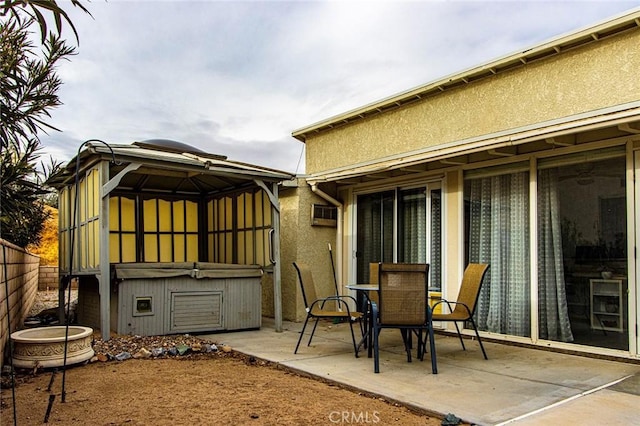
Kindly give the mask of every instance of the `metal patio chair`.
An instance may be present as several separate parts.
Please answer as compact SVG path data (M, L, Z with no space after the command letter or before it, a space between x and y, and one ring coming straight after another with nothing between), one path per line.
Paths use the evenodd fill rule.
M445 321L454 322L463 350L466 350L459 327L457 323L467 321L471 323L477 337L482 352L485 359L488 359L487 355L484 348L475 322L473 318L475 311L483 279L489 267L489 264L481 264L471 263L465 269L460 289L457 300L453 302L442 299L433 306L434 311L439 304L447 304L450 313L433 313L433 321Z
M401 330L408 362L411 362L411 352L412 346L411 339L412 333L416 333L418 337L418 358L422 360L426 351L426 341L429 340L430 346L432 369L433 374L437 374L437 366L432 324L431 309L427 301L428 291L428 264L390 263L379 263L378 280L379 287L378 298L378 303L372 302L374 372L379 374L379 334L383 328L397 328ZM422 335L424 331L426 336L423 341Z
M310 268L305 264L297 262L292 263L297 272L306 309L307 315L294 352L296 354L308 323L310 319L314 318L315 322L307 346L310 346L314 334L319 320L322 318L326 319L341 320L348 322L350 328L355 356L358 357L358 349L353 328L353 322L359 322L362 335L364 336L364 332L361 320L363 316L361 312L351 309L350 302L356 307L356 300L351 296L338 294L322 298L318 297Z

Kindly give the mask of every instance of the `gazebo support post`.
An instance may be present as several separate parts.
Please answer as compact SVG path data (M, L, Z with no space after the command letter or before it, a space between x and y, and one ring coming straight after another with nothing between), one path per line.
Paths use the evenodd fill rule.
M271 258L273 265L273 285L274 307L274 312L275 328L276 332L282 332L282 303L280 253L280 207L278 195L278 182L273 182L270 190L262 180L255 179L254 182L264 190L269 198L272 206L272 221L273 231L271 245L272 249Z

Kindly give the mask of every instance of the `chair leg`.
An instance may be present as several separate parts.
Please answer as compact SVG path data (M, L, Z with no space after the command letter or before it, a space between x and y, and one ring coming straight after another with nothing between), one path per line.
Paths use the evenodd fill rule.
M379 334L380 330L376 328L375 327L372 331L373 335L373 345L374 367L374 372L378 374L380 370L379 365Z
M364 322L365 320L364 318L360 318L358 321L359 323L361 335L363 339L364 339L366 331L366 326ZM366 338L363 342L364 347L367 348L367 343Z
M485 360L488 360L488 358L483 345L477 329L477 327L472 317L470 317L470 320L474 329L476 335L483 354Z
M319 317L316 317L316 322L315 320L314 326L310 335L309 340L307 344L309 347L312 340L312 338L315 332L319 321Z
M294 351L294 354L296 354L303 336L309 319L309 315L307 315L302 329L300 333L299 339L298 339L296 347Z
M464 350L466 350L463 339L462 338L461 333L459 327L457 323L457 321L453 321L456 329L457 331L458 336L463 349Z
M355 356L356 358L360 357L358 355L358 346L356 342L352 321L349 321L349 323L352 339Z
M400 330L406 353L407 353L407 362L412 362L412 357L411 353L412 347L412 331L409 329L405 329L401 328Z
M435 344L434 334L432 322L430 320L430 325L428 330L426 334L427 334L430 344L430 353L432 368L432 374L437 374L437 362ZM426 340L425 342L425 352L426 350Z
M367 319L368 323L366 329L367 329L367 333L366 344L368 345L367 350L367 355L370 359L373 355L373 339L374 341L373 334L373 330L375 318L373 315L374 315L373 310L370 310L369 314L368 312L369 318Z
M371 354L371 348L373 349L374 363L374 373L379 373L380 370L379 365L379 336L380 330L377 325L378 325L377 320L378 313L376 304L372 302L371 317L371 322L369 330L370 334L371 342L369 353L369 357Z
M425 334L423 339L422 334L422 330L420 330L420 339L421 351L420 356L421 354L420 360L424 362L424 357L427 352L427 342L429 338L429 334L428 330L425 330Z

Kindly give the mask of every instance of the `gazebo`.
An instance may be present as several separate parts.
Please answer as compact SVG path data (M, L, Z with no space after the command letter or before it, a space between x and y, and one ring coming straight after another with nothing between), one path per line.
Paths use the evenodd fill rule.
M255 328L260 326L262 285L268 293L272 285L276 331L282 328L280 253L280 222L278 184L294 177L289 173L230 160L224 156L210 154L183 143L164 139L155 139L124 145L109 144L98 140L85 141L79 148L78 155L47 182L59 192L60 283L59 298L63 302L65 286L75 278L78 283L78 305L76 312L79 323L100 328L103 339L108 340L111 332L138 334L168 334L183 332Z

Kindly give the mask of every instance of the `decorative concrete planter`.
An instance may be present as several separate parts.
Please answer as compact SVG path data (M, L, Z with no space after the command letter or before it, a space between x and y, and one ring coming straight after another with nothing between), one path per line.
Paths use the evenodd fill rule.
M13 366L20 368L34 368L38 366L43 368L60 367L64 365L64 354L65 326L52 326L50 327L41 327L21 330L10 334L14 343L13 357ZM93 329L88 327L72 325L68 330L67 359L66 364L70 365L89 360L94 354L91 343L92 343Z

